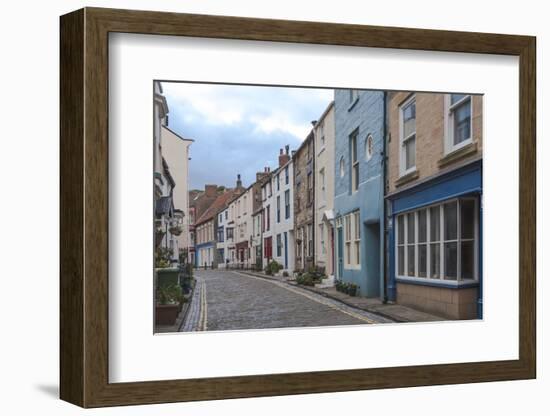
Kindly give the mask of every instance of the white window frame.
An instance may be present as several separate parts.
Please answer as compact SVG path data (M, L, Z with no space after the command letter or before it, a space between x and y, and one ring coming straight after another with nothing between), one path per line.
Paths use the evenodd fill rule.
M416 95L413 95L404 102L399 106L399 133L400 139L399 143L400 147L399 154L400 162L399 164L400 176L404 176L412 172L416 171L416 147L417 143L416 114L415 117L415 128L414 133L409 134L407 137L404 137L404 120L403 113L405 108L406 108L414 102L416 106ZM405 142L410 141L414 135L415 143L415 164L409 168L406 168L406 159Z
M354 254L355 266L360 269L361 259L361 229L360 212L356 210L353 214L353 221L354 243Z
M357 270L361 268L361 233L360 210L351 212L344 216L344 265L345 269L353 269Z
M350 269L352 265L351 250L351 245L352 219L350 214L344 216L344 265L346 269Z
M458 150L472 143L473 141L473 118L474 108L473 97L470 95L466 95L460 100L458 102L451 105L451 94L445 94L444 100L445 100L444 134L444 146L445 154L448 154ZM470 101L470 133L469 138L455 145L454 142L454 110L463 104L468 101Z
M327 201L326 182L325 168L322 168L319 172L319 181L321 185L321 206L325 205Z
M461 286L479 282L479 198L474 196L465 196L442 201L412 210L400 213L396 215L396 221L394 242L395 258L394 264L396 279L415 281L447 286ZM461 241L470 241L473 239L463 239L461 233L461 207L460 202L465 200L474 201L474 262L473 279L462 279L462 264ZM431 278L431 254L430 250L431 238L431 208L439 206L439 214L440 234L438 239L440 263L439 267L440 273L438 278ZM427 245L426 262L426 277L420 277L418 274L418 211L426 209L426 243L421 243ZM443 206L454 201L457 205L457 240L444 240L444 211ZM444 247L445 241L457 241L457 280L445 279L445 260ZM414 241L415 253L415 267L413 276L407 274L408 258L408 213L414 213L415 225L415 237ZM399 246L404 246L404 266L403 268L404 274L399 274ZM403 244L399 244L399 220L401 217L404 222L404 235Z

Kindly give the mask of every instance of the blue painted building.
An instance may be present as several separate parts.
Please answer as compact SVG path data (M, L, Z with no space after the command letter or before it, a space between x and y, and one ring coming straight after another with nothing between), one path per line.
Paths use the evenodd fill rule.
M370 297L382 297L384 293L383 263L384 227L383 215L384 199L384 173L385 95L384 91L350 90L335 90L335 190L334 194L336 278L359 286L359 295Z

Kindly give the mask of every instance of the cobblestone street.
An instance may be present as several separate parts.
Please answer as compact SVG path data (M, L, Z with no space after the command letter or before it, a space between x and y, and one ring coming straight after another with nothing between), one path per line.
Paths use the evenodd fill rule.
M234 271L215 270L217 271L196 271L196 288L187 318L182 331L208 331L319 326L352 325L391 322L387 319L371 313L353 308L303 289L280 282L265 279Z

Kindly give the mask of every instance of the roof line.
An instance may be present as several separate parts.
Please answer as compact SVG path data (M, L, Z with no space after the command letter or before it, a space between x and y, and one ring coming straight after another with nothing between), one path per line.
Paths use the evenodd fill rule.
M173 134L180 139L184 141L189 141L194 142L195 140L193 139L185 138L180 135L165 125L162 125L163 129L164 128Z

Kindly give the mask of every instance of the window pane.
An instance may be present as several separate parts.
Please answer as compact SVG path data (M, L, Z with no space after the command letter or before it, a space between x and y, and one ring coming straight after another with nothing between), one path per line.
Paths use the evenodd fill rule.
M453 140L455 145L460 143L470 138L471 107L469 100L454 109L454 127Z
M455 104L456 103L465 97L466 97L466 95L460 94L451 94L451 105Z
M414 136L408 140L407 141L404 145L405 147L405 169L409 169L415 166L415 138Z
M427 248L426 244L422 244L418 246L418 276L421 277L426 277L427 269Z
M398 225L398 244L404 244L404 217L405 216L401 215L397 217Z
M444 204L444 240L457 240L457 204L454 200L453 202Z
M414 276L415 272L415 246L413 245L409 245L411 246L407 246L407 275L410 276Z
M407 241L409 244L415 242L415 226L414 213L408 213L407 216Z
M440 206L430 207L430 241L439 241L440 239Z
M360 245L358 241L356 242L355 243L355 256L356 264L360 264Z
M461 237L464 239L473 239L475 235L474 229L475 219L475 204L474 200L460 200L461 214Z
M421 210L417 212L418 218L418 242L426 242L427 240L427 218L426 210Z
M416 110L415 101L403 109L403 138L407 138L409 135L413 134L416 130Z
M467 241L461 243L461 279L475 279L474 272L474 241Z
M445 279L450 280L457 280L457 242L451 243L444 243L445 259Z
M398 249L398 275L404 275L404 246L399 246Z
M436 244L430 244L430 277L433 278L439 278L440 276L440 244L438 243Z

